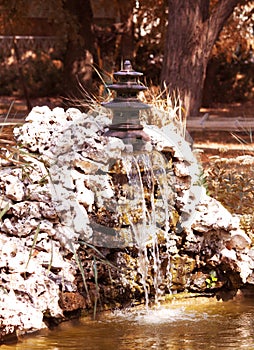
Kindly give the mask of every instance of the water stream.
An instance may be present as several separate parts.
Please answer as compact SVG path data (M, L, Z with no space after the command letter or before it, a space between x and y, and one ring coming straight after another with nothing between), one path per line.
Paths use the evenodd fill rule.
M63 324L58 328L45 334L39 334L34 337L25 339L17 345L3 345L0 350L61 350L65 349L72 350L140 350L147 349L172 350L235 349L254 349L254 301L252 297L241 301L216 302L212 301L201 302L197 299L195 303L183 306L165 306L148 312L138 311L116 312L103 317L97 321L92 321L86 318L78 322Z
M170 228L169 224L170 216L170 202L172 188L169 188L169 180L167 172L167 162L161 153L157 151L149 152L124 153L121 159L122 172L126 173L127 181L124 187L121 198L118 202L120 216L125 218L132 232L133 244L139 249L138 260L138 271L141 276L141 281L144 290L146 308L149 304L149 293L147 280L149 277L149 270L152 271L153 287L155 291L155 303L158 305L161 293L160 286L162 281L161 268L161 262L159 240L164 240L166 244L166 253L168 257L167 272L167 278L170 282L170 255L169 246ZM149 247L150 259L148 256L147 246Z

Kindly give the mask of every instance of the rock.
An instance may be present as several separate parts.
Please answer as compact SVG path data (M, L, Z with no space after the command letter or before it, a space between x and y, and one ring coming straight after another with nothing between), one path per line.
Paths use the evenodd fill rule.
M33 218L22 217L21 219L17 219L14 217L10 218L8 218L4 219L3 223L1 228L3 232L10 234L14 236L22 237L26 237L27 236L39 227L40 221Z
M226 241L225 244L226 248L230 250L232 249L239 250L244 250L245 248L250 246L250 241L246 239L246 238L241 235L237 234L236 234L232 236L230 240Z
M64 313L65 311L69 312L86 308L86 301L85 299L80 293L76 292L63 292L65 293L61 293L60 298L59 304Z
M92 204L94 204L95 197L94 192L90 190L84 185L84 181L78 179L74 182L77 190L77 201L91 208Z
M43 218L49 219L55 221L56 218L57 220L57 213L52 203L39 202L39 208L41 215L42 219Z
M40 203L38 202L25 201L18 203L17 203L11 206L11 207L8 212L9 215L12 215L18 218L21 218L25 216L29 216L32 218L41 218L40 205Z
M12 200L11 200L7 198L5 197L7 196L0 196L0 209L1 213L3 209L3 211L8 211L12 204Z
M57 241L56 244L50 242L46 243L47 234L39 233L36 242L30 241L24 238L10 237L6 236L2 233L0 237L1 257L0 265L1 271L1 279L0 302L1 336L8 334L13 334L20 335L32 332L46 328L44 321L44 317L50 317L59 319L63 318L62 310L59 306L59 297L60 287L65 290L64 284L69 285L73 284L75 277L76 267L65 261L60 250L60 245ZM54 273L49 273L48 268L53 269L59 276L58 280L53 277Z
M190 176L189 170L189 166L184 162L181 162L177 161L179 162L174 162L174 168L175 174L176 176L182 178L180 177L185 177Z
M215 288L236 289L245 283L254 283L254 255L249 237L239 228L239 219L231 214L218 202L207 195L205 190L200 184L201 175L200 168L188 143L183 139L173 122L160 128L144 125L144 132L151 138L141 150L153 156L154 162L140 159L141 165L136 172L124 170L113 173L119 164L125 164L121 154L131 155L135 147L131 144L125 144L121 139L104 136L104 128L112 122L104 111L85 113L73 108L65 111L61 108L36 107L29 114L24 125L15 129L16 138L24 148L25 167L17 165L14 170L6 162L0 172L0 201L2 213L0 224L1 274L0 306L3 311L0 316L2 335L9 334L25 333L46 327L44 320L48 318L63 320L64 311L70 312L91 306L84 287L79 270L82 266L92 300L97 298L99 289L102 304L126 305L134 298L140 301L146 298L144 287L153 298L157 289L159 297L168 292L186 290L207 291L207 281L213 268L217 272ZM151 208L156 208L156 224L149 225L149 234L144 242L140 239L145 236L148 224L136 226L132 223L145 216L151 221ZM133 176L132 183L134 189L132 201L126 206L126 191L132 193L127 185L128 176ZM137 193L144 203L150 203L145 211L137 210ZM144 197L140 196L138 185L143 176ZM140 243L137 248L133 243L133 236L136 232ZM157 180L151 184L147 174L153 173ZM131 214L135 221L127 217Z
M24 302L24 299L17 296L13 290L8 291L10 292L0 290L0 306L1 334L8 334L13 333L16 331L18 335L35 332L47 328L43 320L43 313L37 309L29 303ZM5 306L8 305L8 308Z
M237 262L237 256L235 251L233 250L229 250L226 248L225 248L221 250L220 255L220 263L227 267L227 272L231 270L232 271L237 272L235 271L239 272L239 270ZM237 289L239 287L238 285Z
M82 160L75 159L73 162L73 166L77 168L81 169L84 174L92 174L98 171L102 164L98 163L95 162L89 159L80 159ZM76 178L80 178L81 175L80 172L73 169L72 172L73 178L78 179ZM76 176L74 175L75 173L76 175Z
M199 203L197 204L191 228L197 231L202 232L208 231L206 229L212 228L216 229L217 228L221 228L227 230L232 229L232 216L227 209L224 208L219 202L212 198L206 195L203 195Z
M195 273L191 276L191 289L194 291L205 291L207 288L207 279L209 278L209 274L204 274L203 272L199 271Z
M4 193L6 197L12 200L17 201L21 201L24 199L25 195L25 187L21 180L22 176L21 171L21 169L19 169L14 172L15 171L11 171L10 174L6 173L1 173L1 182L3 183L4 187Z
M185 290L186 287L190 285L190 279L192 271L194 270L196 265L196 261L186 255L185 256L175 255L171 258L170 265L170 271L172 276L172 280L170 282L172 286L172 290Z
M49 184L28 184L26 187L26 197L31 201L35 201L48 203L51 202L51 190Z

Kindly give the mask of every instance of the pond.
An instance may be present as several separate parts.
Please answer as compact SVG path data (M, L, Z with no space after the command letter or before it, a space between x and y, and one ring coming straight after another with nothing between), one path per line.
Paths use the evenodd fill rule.
M147 311L142 310L136 311L117 311L111 314L104 315L100 320L94 321L85 318L80 321L66 323L46 334L39 334L33 337L25 338L21 343L14 345L3 345L0 350L60 350L64 349L79 350L141 350L146 349L181 350L186 349L190 350L207 349L254 349L254 298L247 298L241 300L222 302L213 301L201 302L198 298L189 303L163 306L156 309Z

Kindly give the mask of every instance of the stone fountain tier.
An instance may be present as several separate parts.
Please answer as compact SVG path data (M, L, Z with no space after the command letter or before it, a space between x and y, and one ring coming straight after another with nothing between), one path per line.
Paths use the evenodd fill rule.
M85 114L76 109L64 110L60 108L35 107L28 116L24 125L14 130L19 145L17 152L5 150L5 158L1 158L0 182L1 214L0 230L2 287L0 291L1 317L1 339L10 334L17 335L32 332L47 327L51 322L58 323L82 309L91 309L99 294L102 308L114 305L119 307L144 298L137 260L137 249L133 244L120 246L113 241L103 246L101 236L97 234L100 243L95 247L91 246L97 228L91 224L92 219L103 214L102 208L112 196L112 188L108 179L112 166L126 148L126 144L118 138L104 136L104 128L112 122L101 108L91 114ZM161 129L144 124L144 130L151 140L144 145L144 151L155 150L162 153L168 163L168 179L174 179L174 192L170 200L170 230L167 242L172 262L168 265L169 256L165 252L163 239L159 246L161 255L162 277L160 287L163 293L184 291L211 292L235 291L246 283L254 284L254 254L249 237L239 227L239 219L232 215L218 202L206 194L200 183L199 166L188 144L180 135L173 122ZM149 267L148 285L150 297L155 293L152 283L153 268ZM70 211L70 202L81 216L82 224ZM168 280L167 265L170 266L171 281ZM86 287L82 279L80 271L85 275ZM216 271L216 279L212 281L212 273ZM54 179L52 186L49 170ZM112 219L105 216L100 221ZM57 187L58 197L54 196ZM62 198L59 202L59 192Z

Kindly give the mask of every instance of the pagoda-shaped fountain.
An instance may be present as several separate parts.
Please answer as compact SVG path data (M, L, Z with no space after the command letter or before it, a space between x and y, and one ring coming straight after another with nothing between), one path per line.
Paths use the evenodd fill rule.
M148 89L138 81L143 74L133 70L131 63L127 59L124 63L123 69L113 74L116 82L107 87L116 93L114 99L102 105L112 114L112 123L104 127L103 137L121 140L122 149L118 157L113 157L108 160L108 167L105 175L107 183L109 183L112 191L112 196L103 199L103 205L99 207L101 215L90 215L90 223L93 229L93 244L98 245L97 237L102 238L101 232L106 238L113 235L116 246L128 246L137 245L143 249L148 241L153 237L167 239L169 233L170 219L170 206L174 196L172 192L173 178L172 168L168 159L152 145L150 136L144 131L144 127L141 123L142 114L150 110L150 106L140 101L137 96L139 92ZM102 244L106 244L104 238Z
M143 128L140 122L140 114L150 108L150 106L140 101L137 96L138 93L147 89L146 87L139 82L139 77L143 75L143 73L134 71L130 62L127 59L124 63L123 69L113 74L117 82L107 86L111 90L116 91L116 96L112 101L102 104L113 112L113 117L112 124L108 126L109 131L106 131L105 136L117 137L123 139L125 143L130 143L131 140L141 140L145 142L149 140L149 136L144 133Z

